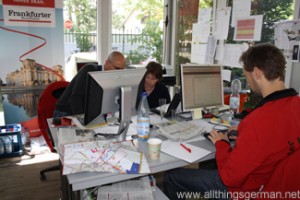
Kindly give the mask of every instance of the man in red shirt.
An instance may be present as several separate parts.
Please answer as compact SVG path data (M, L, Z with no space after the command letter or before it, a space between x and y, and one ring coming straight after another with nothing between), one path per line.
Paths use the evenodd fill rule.
M257 105L255 109L241 121L238 127L238 136L235 144L233 148L229 145L227 133L225 134L212 130L209 137L216 147L216 159L218 170L205 171L196 169L180 169L168 172L165 177L165 182L164 189L167 195L171 199L185 199L183 192L191 192L195 195L200 193L206 197L217 199L300 199L300 193L300 98L294 89L286 89L284 83L285 59L280 50L272 44L261 44L251 47L241 55L240 61L243 65L243 71L250 87L253 92L262 96L263 100Z

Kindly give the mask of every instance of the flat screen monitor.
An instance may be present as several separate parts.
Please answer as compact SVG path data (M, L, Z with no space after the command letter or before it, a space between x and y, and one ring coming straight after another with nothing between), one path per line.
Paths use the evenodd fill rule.
M137 93L138 84L139 84L147 69L127 69L125 70L102 71L92 72L88 72L87 85L87 93L85 101L84 122L85 125L93 123L93 121L97 121L97 118L104 114L110 113L114 113L120 110L120 120L131 120L131 116L135 110L135 106Z
M223 92L222 69L222 65L210 65L188 64L182 64L180 67L181 81L182 103L182 109L184 112L188 111L192 111L197 108L207 108L223 106L224 102L223 98L224 96Z

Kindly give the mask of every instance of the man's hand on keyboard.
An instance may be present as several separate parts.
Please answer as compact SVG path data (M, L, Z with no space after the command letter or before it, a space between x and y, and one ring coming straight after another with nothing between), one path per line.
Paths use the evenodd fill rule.
M224 140L228 142L229 142L228 135L227 131L226 133L218 132L219 131L214 129L209 133L211 134L207 137L213 142L214 145L217 141L222 140Z

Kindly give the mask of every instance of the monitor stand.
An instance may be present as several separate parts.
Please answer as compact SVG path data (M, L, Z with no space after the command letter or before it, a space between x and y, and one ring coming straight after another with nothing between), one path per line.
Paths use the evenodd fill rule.
M131 122L131 114L132 97L131 92L132 88L128 86L124 86L120 88L120 99L121 97L120 106L120 110L119 114L120 122L118 133L117 141L125 141L128 129Z
M125 141L128 129L131 122L131 114L132 114L131 110L132 104L131 105L132 98L131 91L131 87L125 87L125 86L120 88L120 100L118 100L119 106L119 125L118 132L115 134L109 136L111 140L120 142L121 141ZM103 115L100 115L87 125L92 127L94 125L103 123L107 122Z

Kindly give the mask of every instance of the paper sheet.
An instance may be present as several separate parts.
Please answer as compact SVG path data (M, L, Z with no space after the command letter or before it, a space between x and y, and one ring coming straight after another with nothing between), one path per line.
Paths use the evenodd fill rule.
M179 144L182 144L179 142L175 142L168 140L164 141L163 141L161 148L161 151L165 153L175 157L186 161L191 163L196 161L206 156L213 152L197 147L192 145L188 143L181 143L185 146L190 149L191 149L191 153L189 152Z
M250 16L251 4L251 0L233 0L232 18L231 25L233 27L237 26L236 25L236 19L242 17L246 17Z
M228 36L229 26L230 17L231 11L231 7L225 7L227 8L218 9L216 13L216 17L215 28L213 35L219 40L226 40Z

